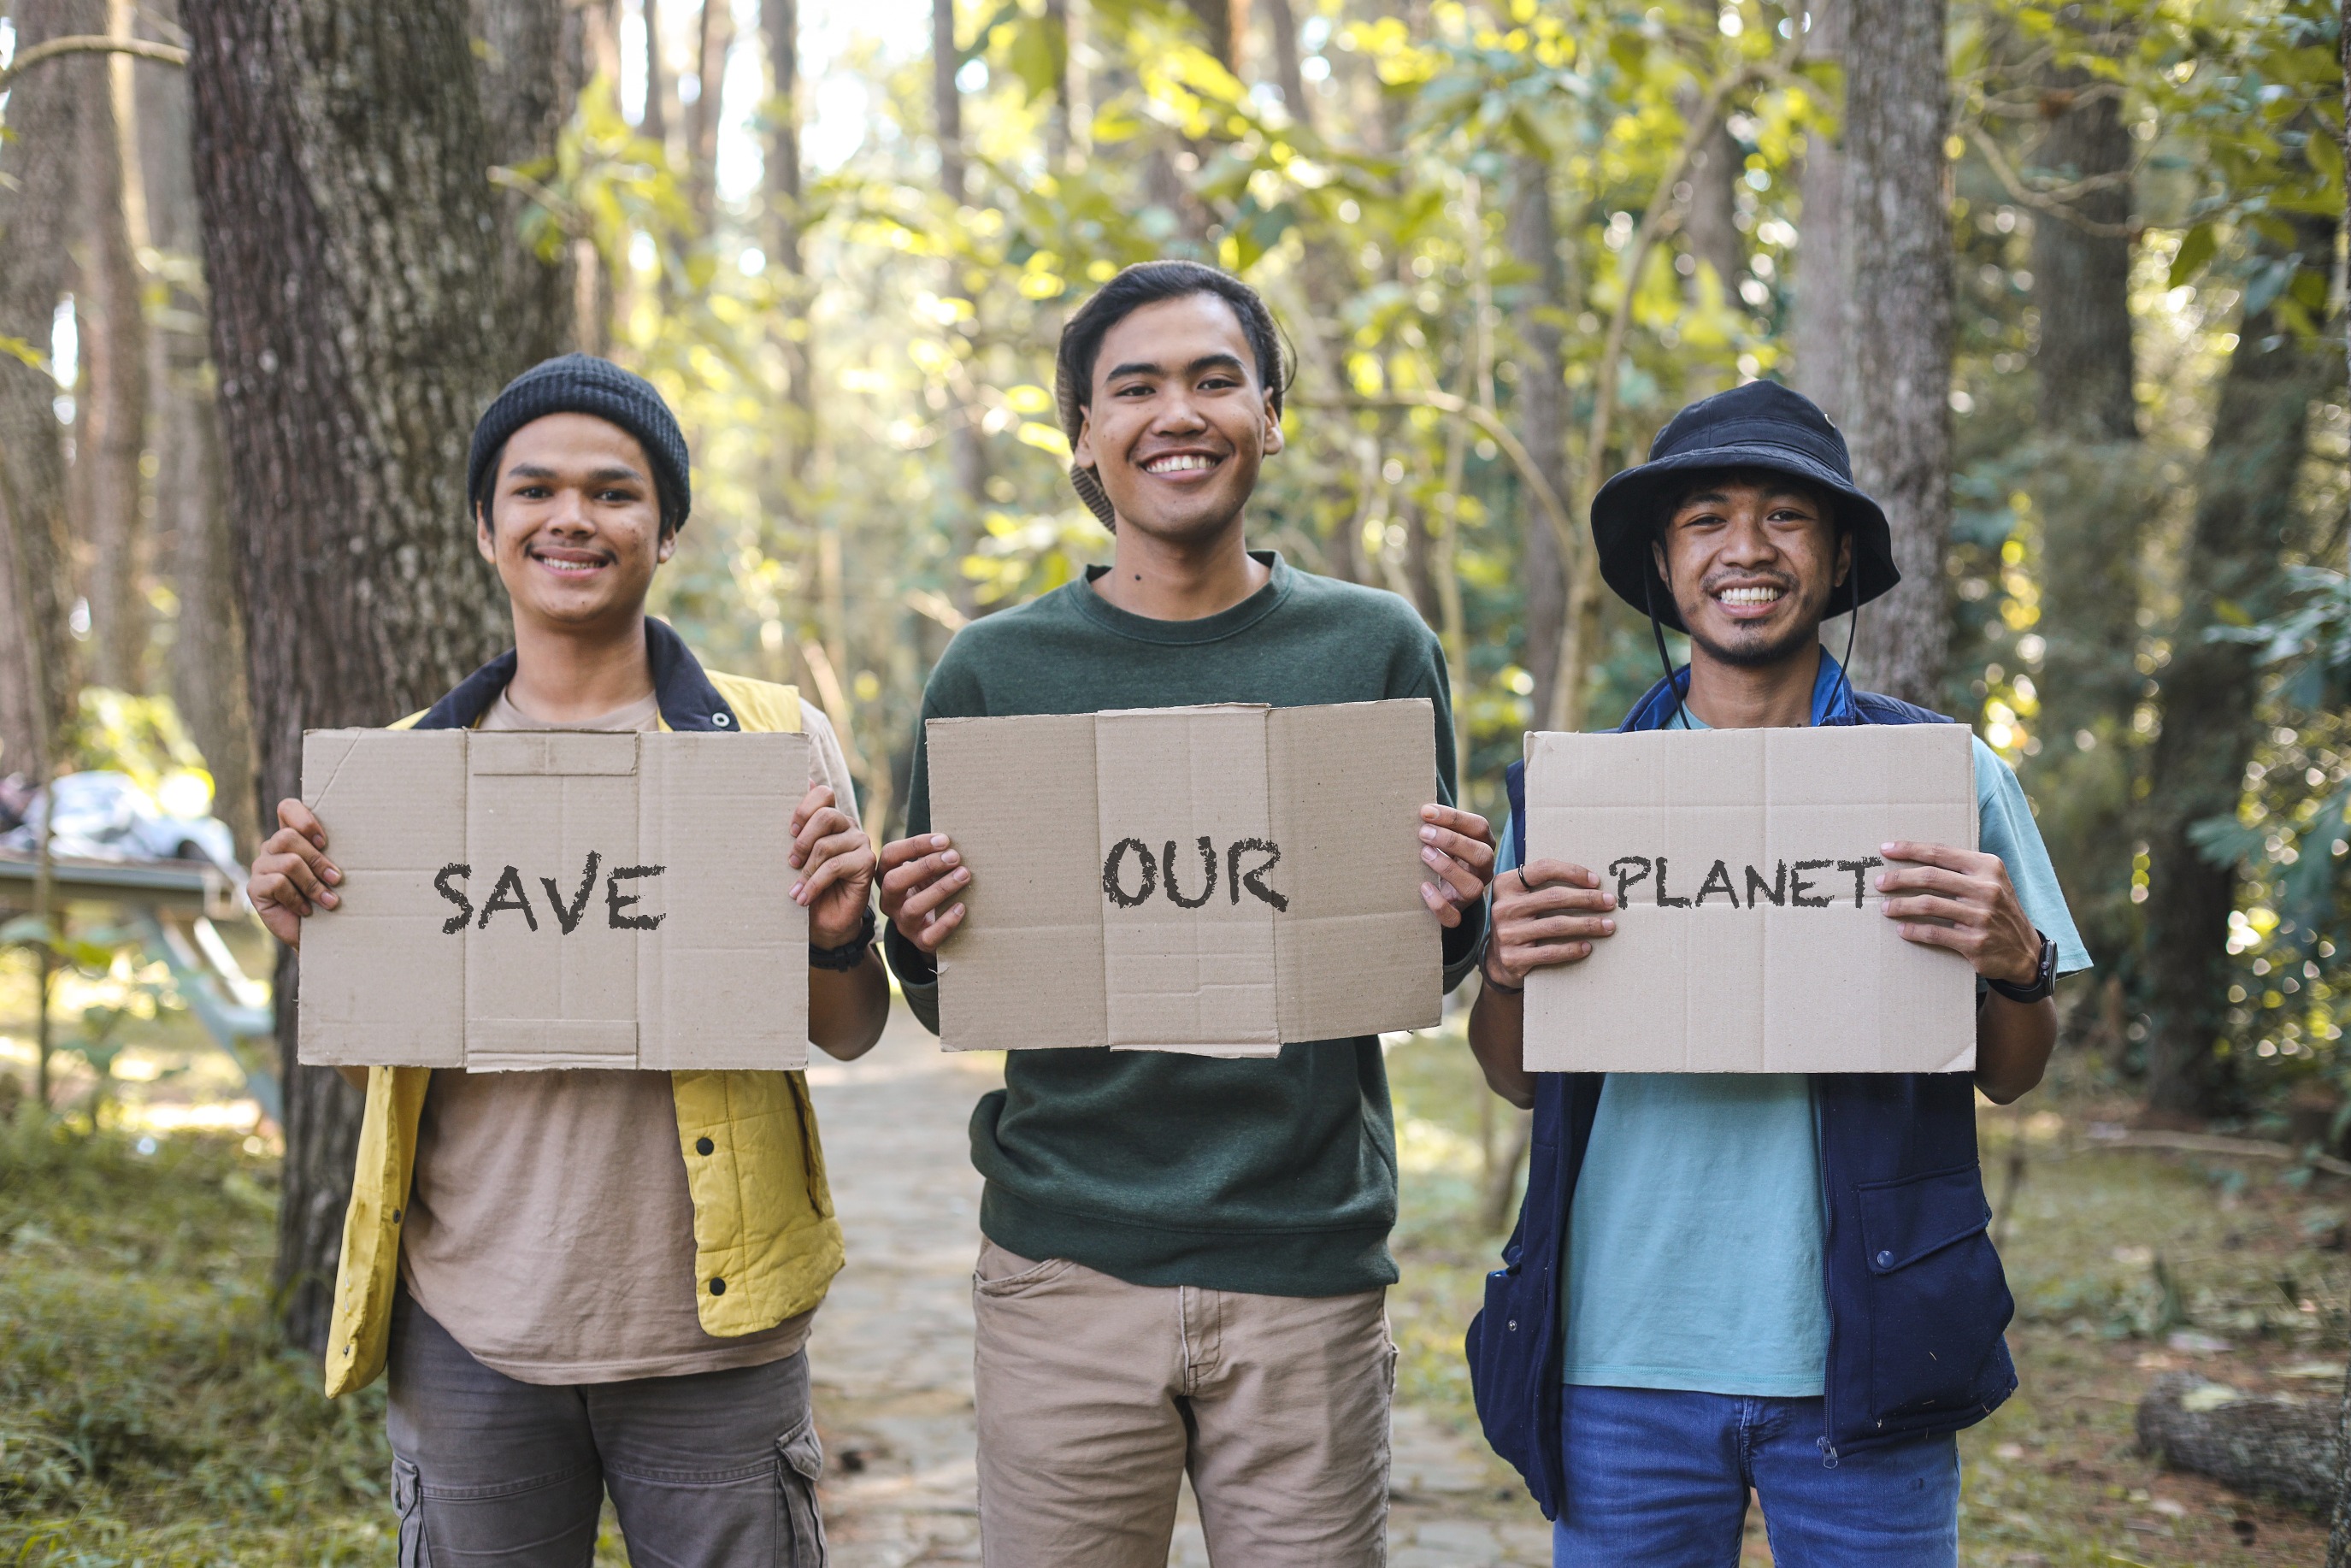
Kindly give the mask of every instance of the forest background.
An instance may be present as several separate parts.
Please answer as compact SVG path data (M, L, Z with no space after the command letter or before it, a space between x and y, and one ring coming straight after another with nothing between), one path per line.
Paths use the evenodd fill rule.
M899 822L923 677L956 627L1070 580L1109 540L1071 493L1050 391L1052 345L1067 311L1122 264L1176 254L1228 266L1267 292L1296 350L1288 444L1252 507L1251 543L1409 599L1445 643L1471 804L1490 813L1525 729L1609 721L1656 673L1647 626L1602 592L1582 524L1591 494L1685 401L1761 375L1790 380L1845 425L1864 482L1890 504L1907 582L1858 628L1862 680L1965 718L2022 774L2098 970L2065 993L2070 1042L2168 1125L2346 1141L2345 864L2351 837L2351 416L2346 416L2342 25L2319 1L1669 0L899 0L859 10L818 0L0 0L0 773L122 766L153 783L204 787L249 847L263 802L293 792L303 727L381 723L423 705L506 643L502 601L465 521L462 455L475 413L512 373L569 347L608 354L653 378L678 410L695 455L695 512L654 602L713 666L800 684L838 722L877 839ZM359 1106L333 1074L294 1067L288 1030L277 1306L294 1343L320 1341ZM11 925L17 962L47 977L80 952L58 932Z

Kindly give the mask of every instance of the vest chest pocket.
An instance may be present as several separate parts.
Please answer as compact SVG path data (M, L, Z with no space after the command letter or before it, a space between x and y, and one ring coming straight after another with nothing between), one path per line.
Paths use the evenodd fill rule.
M1865 1186L1857 1189L1866 1273L1873 1410L1882 1421L1963 1410L1980 1403L1980 1378L2013 1312L2013 1301L1986 1229L1991 1217L1977 1165Z

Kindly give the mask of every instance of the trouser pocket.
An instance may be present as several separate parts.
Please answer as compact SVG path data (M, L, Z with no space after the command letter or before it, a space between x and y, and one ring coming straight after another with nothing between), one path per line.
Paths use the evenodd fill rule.
M818 1503L817 1485L823 1470L823 1453L811 1415L792 1427L778 1442L778 1477L782 1494L788 1568L825 1568L829 1556Z
M430 1560L423 1539L423 1523L421 1501L421 1474L417 1467L407 1460L395 1458L392 1468L392 1500L397 1520L397 1568L430 1568Z

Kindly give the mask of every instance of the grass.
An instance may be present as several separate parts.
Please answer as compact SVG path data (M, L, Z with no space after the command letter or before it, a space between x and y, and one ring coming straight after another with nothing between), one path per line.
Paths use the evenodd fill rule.
M0 1120L0 1566L382 1563L392 1556L381 1386L330 1405L309 1359L275 1349L266 1289L273 1239L275 1161L239 1137L80 1130L18 1116ZM2011 1333L2023 1387L1995 1416L1965 1435L1964 1560L1973 1568L2241 1568L2319 1561L2325 1531L2308 1517L2158 1468L2134 1450L2135 1402L2156 1374L2183 1366L2239 1385L2335 1399L2346 1342L2351 1185L2257 1163L2112 1150L2087 1132L2128 1112L2093 1083L2060 1082L2012 1110L1982 1113L1985 1164L2020 1316ZM1479 1220L1487 1149L1509 1141L1510 1113L1487 1097L1457 1033L1416 1039L1391 1051L1405 1204L1395 1245L1405 1281L1392 1297L1402 1399L1463 1431L1475 1431L1459 1343L1499 1243ZM1499 1517L1532 1517L1522 1494L1503 1485L1492 1501ZM1748 1561L1769 1563L1758 1537ZM609 1542L599 1562L625 1562Z

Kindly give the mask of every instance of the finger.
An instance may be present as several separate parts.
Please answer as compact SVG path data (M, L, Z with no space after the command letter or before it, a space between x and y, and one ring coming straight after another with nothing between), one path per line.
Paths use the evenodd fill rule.
M1425 824L1464 835L1484 843L1492 842L1491 824L1485 818L1476 813L1438 803L1432 803L1422 807L1420 816Z
M1507 921L1564 909L1611 910L1616 907L1615 894L1606 890L1552 884L1525 893L1502 894L1503 883L1498 882L1495 916L1498 925Z
M1484 892L1485 879L1452 857L1433 847L1424 846L1421 852L1424 862L1451 893L1453 902L1457 904L1474 901Z
M277 820L281 828L294 831L321 851L327 847L328 840L325 829L308 807L298 799L286 798L277 804Z
M264 843L262 854L255 862L257 869L263 860L274 857L288 861L298 861L311 868L316 875L329 883L339 883L343 875L319 846L298 830L282 829Z
M956 852L950 850L885 872L881 879L885 894L896 896L910 893L957 868L960 864L960 856ZM888 864L885 852L883 864Z
M1964 925L1971 925L1980 927L1987 917L1982 906L1927 894L1886 900L1883 907L1887 917L1898 920L1943 920Z
M928 915L948 901L961 895L970 881L969 868L959 867L906 896L900 904L897 914L901 921Z
M256 874L272 873L307 900L332 909L339 902L339 897L326 883L321 873L314 868L311 859L299 852L268 857L256 863ZM309 850L308 856L316 858L317 851Z
M311 904L295 885L281 874L256 873L249 886L249 895L257 907L266 904L290 911L298 918L311 914Z
M1481 873L1489 870L1496 857L1494 850L1489 843L1448 829L1424 824L1419 835L1425 846L1433 848Z
M1529 889L1549 884L1561 884L1587 888L1596 888L1602 885L1598 874L1583 866L1554 859L1540 859L1520 867L1520 876Z
M804 905L810 905L824 889L858 874L871 863L870 852L866 851L862 833L849 831L820 841L813 853L810 873L791 888L790 896Z
M1910 841L1897 841L1881 844L1881 855L1888 861L1907 862L1965 873L1976 872L1985 859L1998 859L1977 852Z
M1899 928L1903 938L1915 944L1935 946L1966 955L1980 943L1980 935L1960 928L1925 925L1905 925Z
M925 925L913 938L918 947L926 953L935 952L963 921L966 915L966 905L956 904Z
M1875 878L1876 888L1885 893L1926 892L1962 897L1983 890L1980 881L1959 873L1927 864L1886 869Z
M811 788L797 807L790 821L789 831L797 840L810 817L820 810L834 805L836 798L830 786L820 784Z
M1587 941L1558 944L1548 944L1527 947L1509 946L1503 950L1499 960L1510 970L1520 973L1581 961L1590 956L1593 946Z
M1461 917L1459 908L1452 897L1435 884L1423 883L1420 891L1425 904L1437 917L1440 925L1449 929L1458 925Z
M881 854L881 863L886 871L935 852L948 850L952 844L949 836L943 834L927 834L891 841L883 846Z
M1498 937L1507 947L1542 942L1559 942L1605 937L1614 934L1617 926L1612 917L1588 915L1573 915L1520 923L1498 932Z
M831 836L837 836L856 825L843 813L827 805L813 810L796 830L794 846L789 859L792 866L806 866L819 841Z

